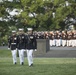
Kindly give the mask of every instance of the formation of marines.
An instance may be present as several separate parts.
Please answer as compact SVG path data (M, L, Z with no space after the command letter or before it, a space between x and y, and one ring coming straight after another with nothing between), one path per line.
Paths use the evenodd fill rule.
M38 32L34 32L34 36L35 35L37 39L49 39L49 42L50 46L57 46L57 47L61 46L65 47L63 46L74 47L76 46L76 30L68 31L60 31L56 30L58 31L52 31Z
M37 44L35 36L33 35L32 28L28 28L28 30L27 34L24 33L24 29L22 28L20 28L18 32L18 36L16 33L16 31L12 31L12 35L8 38L8 49L11 49L13 60L13 64L17 64L17 55L16 57L17 53L17 49L19 53L20 65L24 65L24 52L26 49L27 54L28 64L29 66L33 66L33 58L32 53L33 55L33 50L36 50L37 48Z

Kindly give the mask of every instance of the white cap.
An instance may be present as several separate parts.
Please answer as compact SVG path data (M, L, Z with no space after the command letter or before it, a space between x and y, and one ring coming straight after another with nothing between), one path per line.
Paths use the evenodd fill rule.
M12 33L15 33L17 31L13 30Z
M32 28L27 28L28 31L33 30Z
M24 29L23 28L19 28L19 31L23 31Z

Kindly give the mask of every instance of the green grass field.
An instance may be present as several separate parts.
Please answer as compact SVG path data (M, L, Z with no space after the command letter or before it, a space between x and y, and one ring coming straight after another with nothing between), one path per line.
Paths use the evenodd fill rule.
M13 65L12 60L12 58L10 50L0 50L0 75L76 75L76 58L35 58L34 56L34 66L33 67L29 67L27 62L27 58L25 56L25 61L24 65L20 65L19 63L19 59L18 57L18 61L16 65Z

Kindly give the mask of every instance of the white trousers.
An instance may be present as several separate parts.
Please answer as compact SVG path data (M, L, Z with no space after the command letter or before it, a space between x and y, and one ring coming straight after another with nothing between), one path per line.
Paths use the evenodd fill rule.
M13 59L13 63L14 65L17 61L17 50L11 50L12 55Z
M62 46L64 47L66 44L66 40L63 40L62 38Z
M72 43L71 40L67 40L67 46L71 46Z
M76 45L76 40L74 38L72 41L72 47L75 47Z
M61 41L60 39L56 39L56 46L60 46L61 44L60 40Z
M18 50L19 51L19 55L20 63L21 65L23 61L24 64L24 49Z
M51 40L49 41L50 45L51 46L55 46L55 40Z
M27 55L28 63L29 67L32 63L33 65L33 49L29 50L27 50Z

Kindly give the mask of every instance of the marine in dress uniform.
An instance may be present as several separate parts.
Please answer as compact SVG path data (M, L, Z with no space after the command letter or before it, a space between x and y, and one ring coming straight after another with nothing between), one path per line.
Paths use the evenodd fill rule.
M44 34L44 39L49 39L49 36L47 31L45 31Z
M17 62L17 55L16 57L17 53L17 38L16 31L12 31L12 35L8 38L8 49L11 49L11 51L13 59L13 64L16 64Z
M61 35L59 31L56 31L55 38L56 42L56 46L59 47L61 45L61 41L60 38L61 40Z
M74 39L75 37L75 48L76 46L76 29L75 31L74 35L75 33Z
M49 37L50 41L48 42L50 42L50 46L55 46L54 34L53 31L50 31L49 33Z
M23 65L24 63L24 52L26 48L27 38L27 37L24 33L24 29L23 28L19 28L19 35L17 36L18 42L17 41L18 45L17 46L19 53L20 64Z
M72 33L72 41L71 39L72 43L71 42L73 48L74 47L76 46L76 34L74 29L71 33Z
M65 31L62 31L61 35L62 39L62 45L63 47L66 46L66 35Z
M36 50L37 48L37 46L36 37L33 35L32 28L28 28L27 31L28 29L28 36L27 34L28 38L27 43L26 49L27 47L27 54L28 64L29 66L33 66L33 50Z
M67 31L67 46L69 46L70 48L71 44L71 40L72 36L71 31Z

